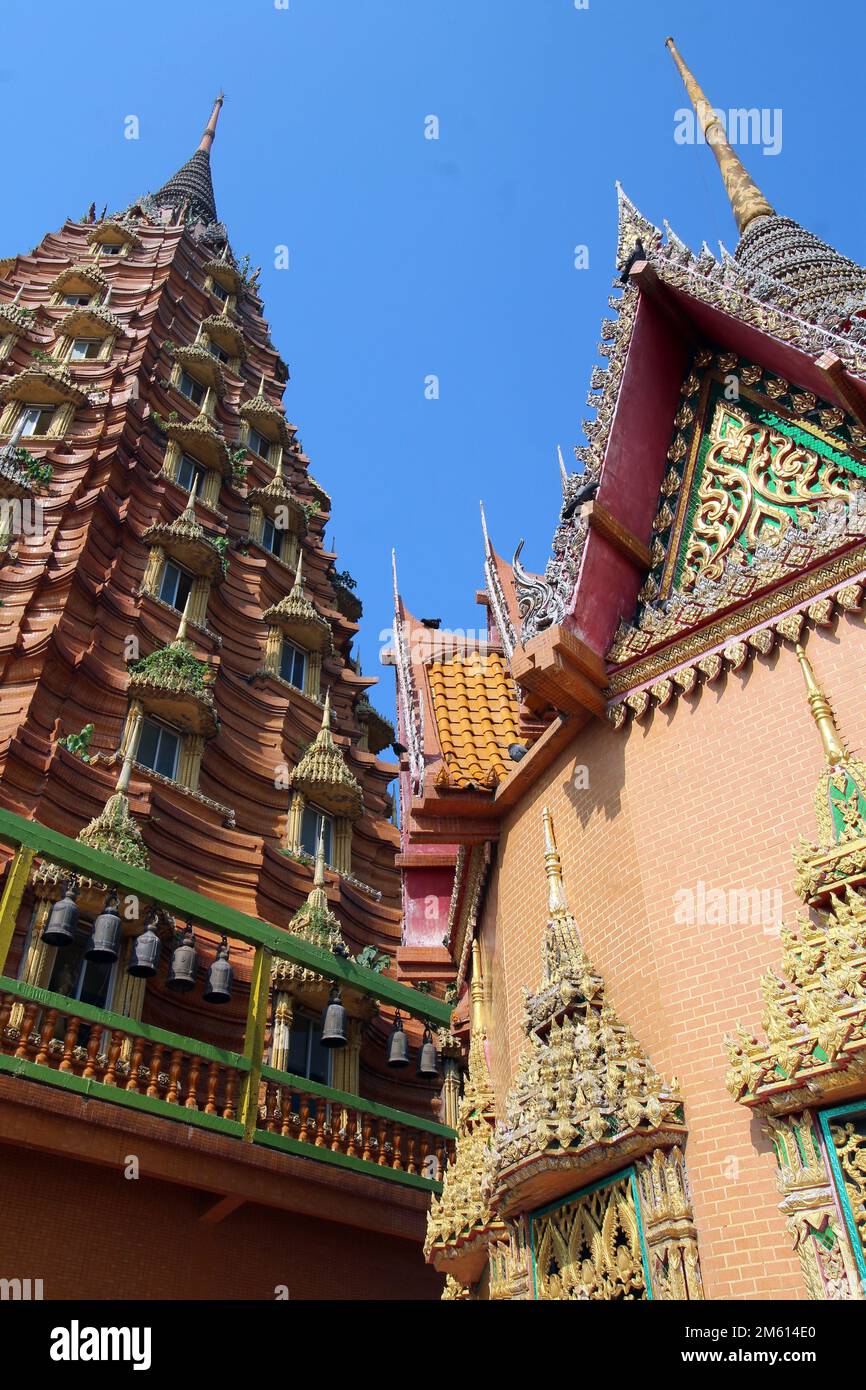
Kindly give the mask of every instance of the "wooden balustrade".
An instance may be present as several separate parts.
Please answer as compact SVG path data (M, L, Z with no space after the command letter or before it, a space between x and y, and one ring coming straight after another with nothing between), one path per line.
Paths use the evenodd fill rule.
M105 1087L166 1102L184 1109L235 1120L239 1075L245 1068L244 1059L127 1019L30 987L30 992L42 997L27 999L17 1028L9 1025L14 1003L21 1002L21 986L0 993L0 1054L31 1062L39 1067L102 1083ZM122 1056L128 1042L128 1059Z
M352 1166L370 1165L440 1183L454 1143L453 1132L433 1122L385 1107L313 1082L264 1067L258 1124L261 1130L315 1149L327 1148L331 1152L356 1161Z

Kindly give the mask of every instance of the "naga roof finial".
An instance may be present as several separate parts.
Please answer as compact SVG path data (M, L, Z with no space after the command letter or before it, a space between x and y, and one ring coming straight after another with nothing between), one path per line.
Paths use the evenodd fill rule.
M829 701L817 682L811 665L802 646L798 643L795 649L804 677L810 711L819 731L827 763L833 767L846 757L846 751L836 724Z
M729 143L723 124L685 63L672 38L668 36L666 43L682 79L707 142L710 146L717 161L740 234L758 217L776 215L774 210L752 179Z

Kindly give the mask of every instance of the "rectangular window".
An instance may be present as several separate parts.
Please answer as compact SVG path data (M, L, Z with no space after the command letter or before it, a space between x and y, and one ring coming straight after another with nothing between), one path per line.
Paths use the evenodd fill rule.
M84 361L97 359L101 351L103 339L96 339L81 338L73 340L70 356L70 361Z
M154 720L144 718L142 725L136 756L137 762L168 778L174 778L177 770L181 739L179 734Z
M207 471L200 462L183 453L177 467L176 480L179 486L188 492L191 492L194 484L196 485L196 494L200 499L204 485Z
M229 292L221 285L217 281L213 280L211 284L211 292L220 302L225 303L229 297Z
M210 339L207 345L209 351L212 356L222 363L227 363L231 360L229 354L217 343Z
M106 242L98 243L98 254L106 256L116 256L120 254L123 248L123 243Z
M186 371L181 371L178 388L182 394L190 400L194 405L200 405L205 397L205 388L203 384L193 379Z
M264 516L262 531L261 543L264 548L279 558L281 555L283 534L281 530L277 529L270 518Z
M165 565L159 591L159 598L182 613L192 587L193 581L193 576L172 562L168 560Z
M302 817L301 840L302 848L312 856L316 855L320 832L324 827L324 854L326 864L330 865L332 861L333 827L333 821L331 817L314 806L305 806Z
M303 1014L296 1014L293 1019L290 1037L287 1066L290 1073L327 1085L329 1081L329 1060L328 1049L322 1046L321 1040L322 1026L320 1019L307 1016Z
M269 453L270 443L258 430L251 426L248 426L248 434L247 447L254 452L263 458L267 458Z
M280 673L282 678L300 690L304 689L306 665L306 653L288 640L284 638L282 645L280 667Z
M23 422L22 437L31 437L48 433L55 413L55 405L32 404L23 406L21 418Z
M63 304L71 307L76 307L90 305L93 295L81 293L71 293L63 296L62 301Z

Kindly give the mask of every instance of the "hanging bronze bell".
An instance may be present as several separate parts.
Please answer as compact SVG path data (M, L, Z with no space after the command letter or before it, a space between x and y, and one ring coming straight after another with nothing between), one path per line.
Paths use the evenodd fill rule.
M203 995L204 1001L214 1004L224 1004L230 1002L233 983L233 969L230 963L227 938L223 936L215 957L208 970Z
M118 894L112 890L106 899L103 909L94 922L92 939L84 955L87 960L109 963L118 959L121 934L121 920L118 910Z
M419 1053L417 1073L420 1078L433 1079L439 1076L437 1051L430 1028L425 1026L422 1044Z
M348 1043L347 1026L347 1014L342 1002L341 994L338 986L334 984L330 990L329 1001L324 1013L321 1040L322 1046L330 1048L339 1048L344 1046Z
M195 937L192 927L188 925L181 937L179 943L172 952L166 984L167 987L177 992L188 992L194 988L197 963L197 955L195 947Z
M398 1011L395 1017L394 1024L390 1035L387 1060L387 1065L395 1069L404 1067L409 1064L409 1052L408 1039L403 1027L401 1015Z
M75 899L77 895L77 885L73 878L66 886L64 896L53 904L47 921L42 931L42 940L46 945L62 949L70 945L75 941L79 915Z
M161 944L155 929L156 918L152 917L146 922L144 931L133 939L126 974L136 978L151 978L156 975L160 958Z

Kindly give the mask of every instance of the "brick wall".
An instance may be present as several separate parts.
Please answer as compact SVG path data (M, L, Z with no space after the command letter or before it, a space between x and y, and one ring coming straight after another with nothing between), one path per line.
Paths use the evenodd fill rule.
M597 721L587 726L506 823L482 917L485 955L490 955L493 997L492 1058L499 1103L504 1096L522 1044L521 988L539 982L546 905L540 808L549 803L554 814L567 894L592 963L605 979L611 1000L664 1075L678 1077L686 1103L688 1168L693 1189L705 1289L710 1298L803 1298L802 1278L778 1206L773 1157L756 1118L732 1100L723 1082L728 1061L721 1040L739 1022L758 1029L761 1018L760 976L782 956L777 931L752 920L688 926L675 923L676 891L704 883L708 889L765 891L781 890L783 920L792 925L802 904L792 892L791 844L802 834L815 838L812 795L822 764L822 753L793 649L788 645L773 654L617 734ZM857 617L844 616L834 630L818 630L808 637L808 654L853 750L866 744L863 686L866 673L866 636ZM589 788L575 786L575 768L588 768Z

